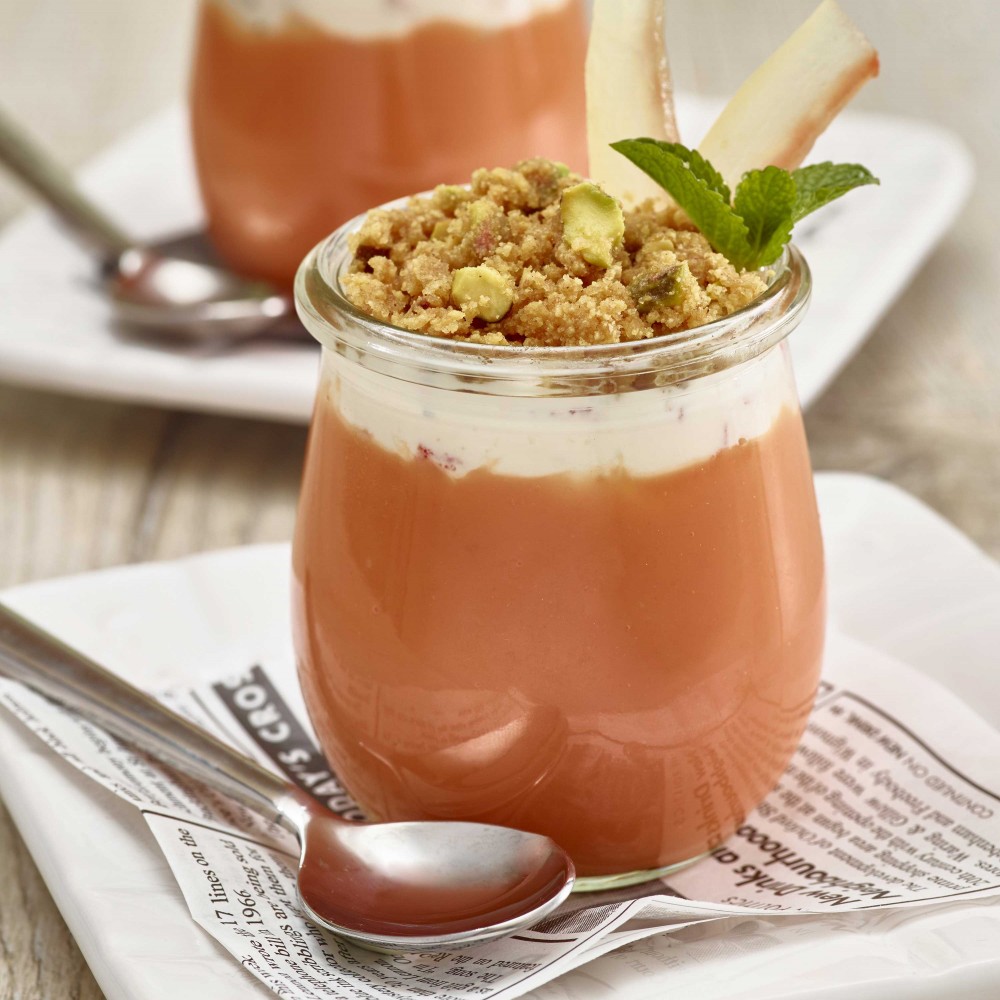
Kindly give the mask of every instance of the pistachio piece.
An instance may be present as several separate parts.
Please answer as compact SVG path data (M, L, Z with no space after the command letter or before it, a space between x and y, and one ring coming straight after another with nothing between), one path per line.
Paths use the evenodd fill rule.
M500 214L501 210L497 204L485 198L471 202L468 211L468 216L470 227L474 229L481 226Z
M673 306L679 304L683 296L683 271L687 271L687 262L671 266L649 275L633 280L628 289L640 315L645 315L658 306Z
M443 184L435 188L433 194L433 201L436 206L446 212L453 213L460 204L467 200L470 196L467 189L457 185Z
M488 322L498 322L509 310L513 302L513 286L509 279L495 269L486 265L460 268L454 272L451 290L451 298L453 303L465 311L467 306L475 305L474 315Z
M560 208L564 241L590 264L605 268L610 267L613 262L615 250L622 245L624 233L624 219L621 206L618 201L590 182L584 182L563 191Z
M506 221L502 207L490 199L484 198L472 202L468 207L467 220L467 237L472 252L481 260L491 255L502 241L506 230Z
M515 169L530 183L531 191L525 197L525 208L532 211L547 207L559 199L565 180L570 174L569 167L564 164L540 158L534 158L520 162Z

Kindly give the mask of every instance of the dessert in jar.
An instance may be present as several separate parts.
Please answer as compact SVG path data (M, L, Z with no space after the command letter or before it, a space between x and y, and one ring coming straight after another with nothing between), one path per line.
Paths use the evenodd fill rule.
M807 300L808 274L794 251L766 290L709 252L701 277L731 284L712 301L692 272L693 256L676 273L690 299L662 310L679 315L701 309L723 315L699 334L718 344L702 353L689 335L565 348L542 346L559 324L596 334L620 306L613 289L532 309L529 301L507 322L524 330L537 318L539 346L492 346L493 332L472 323L465 342L403 331L361 313L347 295L392 292L370 271L350 273L351 236L345 231L321 247L305 266L300 292L306 324L323 344L322 373L305 470L295 541L295 625L302 684L313 723L334 768L370 815L385 819L475 819L544 832L569 851L584 877L658 868L696 857L728 835L778 778L800 735L818 679L823 633L823 560L810 467L784 338ZM488 240L473 221L491 200L474 196L509 182L512 199L525 170L483 172L454 214L454 244ZM650 275L674 266L675 250L646 252ZM375 216L353 240L375 237L383 222ZM748 304L760 292L752 308L725 318L727 302ZM391 257L371 254L365 268L384 269ZM447 204L453 193L446 189L427 200Z
M385 820L465 818L546 833L570 853L586 888L638 881L697 858L725 839L773 786L799 741L819 681L825 621L823 553L808 454L785 338L804 314L810 287L808 268L788 239L794 219L825 202L817 193L876 182L864 168L830 163L800 171L750 170L731 197L722 175L685 146L644 137L614 146L675 196L624 207L609 191L636 179L597 185L544 158L474 173L471 182L384 206L344 227L310 253L297 277L296 298L302 320L322 345L322 363L293 548L293 628L301 685L315 730L334 768L370 816Z
M289 286L299 262L312 246L344 221L373 205L447 181L461 181L482 163L510 163L539 154L585 168L586 148L582 81L585 40L584 0L202 0L191 84L191 122L197 174L212 240L229 265L244 273Z

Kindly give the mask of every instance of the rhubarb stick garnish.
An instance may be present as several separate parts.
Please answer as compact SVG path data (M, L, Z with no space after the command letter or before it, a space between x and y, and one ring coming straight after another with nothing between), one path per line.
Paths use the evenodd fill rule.
M877 75L879 66L878 55L870 42L834 0L823 0L817 10L777 51L748 78L732 98L699 146L699 152L714 165L729 186L735 188L746 171L773 165L791 171L801 164L819 136L867 80Z
M609 144L626 135L642 135L669 142L678 142L671 80L664 39L664 0L595 0L586 67L587 122L590 175L604 190L624 201L637 203L649 198L663 199L662 189L612 150Z

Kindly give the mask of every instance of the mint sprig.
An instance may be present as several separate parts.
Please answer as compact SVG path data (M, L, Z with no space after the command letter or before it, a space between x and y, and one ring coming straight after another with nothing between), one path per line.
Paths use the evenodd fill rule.
M722 176L698 151L689 149L678 143L656 142L657 146L682 160L696 176L721 195L727 204L731 201L731 193ZM639 140L649 142L652 140Z
M700 156L682 146L651 139L634 139L613 143L612 147L628 158L675 198L706 237L715 249L732 259L743 254L748 243L747 225L729 206L729 191L716 171Z
M725 255L737 268L753 270L776 262L789 239L795 224L809 214L859 186L881 183L865 167L855 164L818 163L789 172L773 165L744 173L733 198L720 173L702 156L678 143L669 143L647 137L614 142L611 146L646 173L670 194L717 251Z
M794 211L797 200L796 182L787 171L773 166L769 166L762 169L747 171L737 188L732 210L744 220L749 233L748 250L742 261L736 263L738 267L757 268L778 259L785 244L789 241L794 223Z
M864 167L857 164L837 164L827 161L794 170L791 175L795 181L797 193L797 199L794 212L796 222L807 215L840 197L856 187L880 182Z

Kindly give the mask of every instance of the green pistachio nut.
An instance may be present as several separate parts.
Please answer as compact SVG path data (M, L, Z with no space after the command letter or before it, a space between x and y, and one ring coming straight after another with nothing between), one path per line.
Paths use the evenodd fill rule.
M676 306L682 301L684 293L684 280L689 273L687 261L635 279L629 286L629 291L641 316L660 306Z
M584 182L564 190L560 208L562 220L564 241L590 264L604 268L610 267L614 259L614 253L622 244L625 229L622 209L618 201L590 182Z
M467 218L468 223L467 236L471 250L479 260L483 260L491 255L502 241L506 225L505 215L502 207L489 199L479 199L469 204Z
M467 189L457 185L442 184L436 187L433 193L434 204L446 212L454 212L457 207L469 197Z
M495 203L487 199L480 199L472 202L469 206L468 215L469 223L472 228L480 227L489 222L502 213L502 209Z
M529 183L531 191L526 201L526 206L530 211L547 207L559 199L566 180L570 175L570 169L564 164L541 158L533 158L522 162L515 168Z
M466 306L475 305L474 315L488 322L496 322L503 318L509 310L513 302L513 286L510 280L494 268L484 265L460 268L454 272L451 291L452 302L468 314Z

